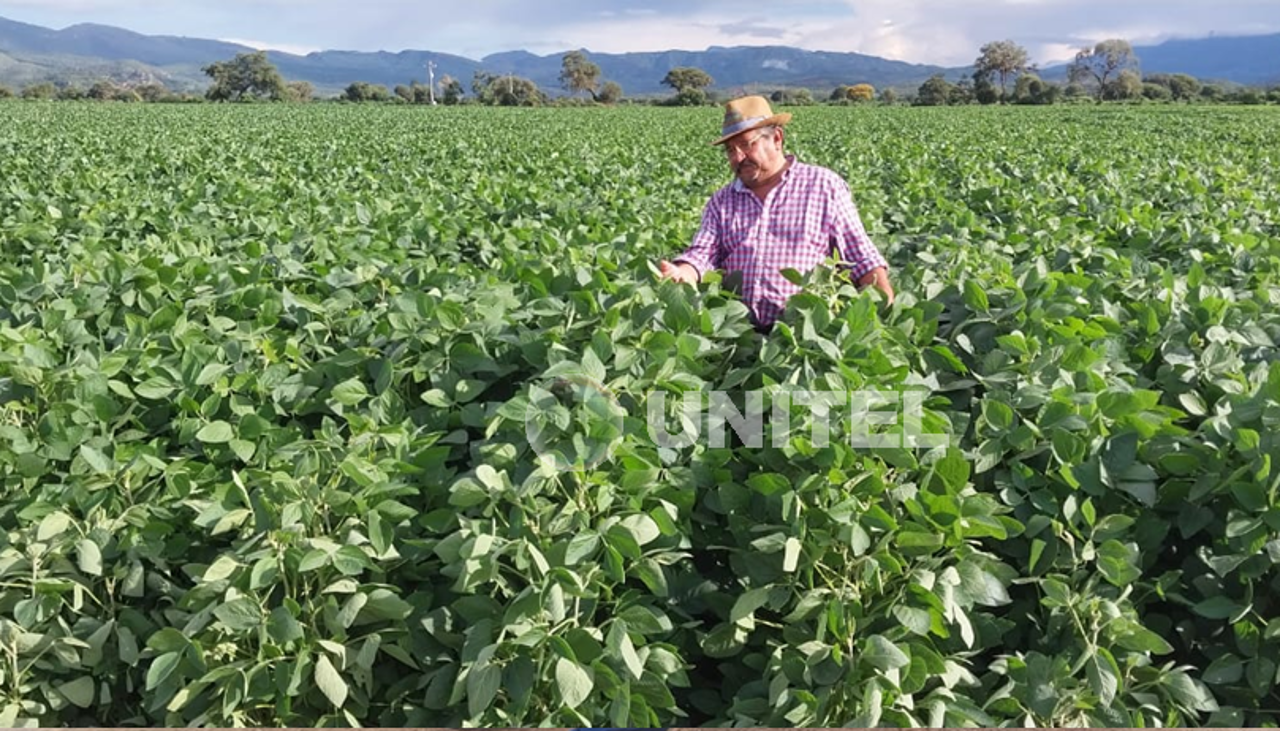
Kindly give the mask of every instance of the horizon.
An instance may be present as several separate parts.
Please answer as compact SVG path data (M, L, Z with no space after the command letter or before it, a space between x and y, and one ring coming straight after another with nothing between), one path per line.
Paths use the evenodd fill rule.
M342 5L332 0L315 3L322 11L299 18L293 0L253 3L231 0L216 7L193 0L176 0L162 17L154 12L155 0L19 0L0 14L11 20L60 31L84 24L106 25L146 35L214 40L301 56L326 51L364 53L434 52L480 61L491 55L523 51L544 58L575 50L604 55L635 53L700 52L719 47L785 47L816 53L855 53L913 64L953 67L970 65L984 42L1009 39L1026 48L1036 64L1045 67L1071 61L1076 51L1106 38L1119 37L1143 47L1176 40L1268 35L1280 31L1280 6L1249 0L1222 2L1211 13L1185 0L1161 4L1162 16L1154 20L1141 10L1147 2L1121 4L1087 0L1083 5L1062 0L1004 0L978 8L953 8L941 0L872 0L868 2L805 2L787 9L793 19L771 22L765 14L773 6L753 0L731 4L718 0L690 3L660 2L657 9L621 2L602 12L587 3L570 2L554 11L536 12L507 0L481 1L469 17L434 20L433 9L405 0L372 1L358 11L323 13L324 8ZM416 32L406 14L434 24L431 32ZM255 33L245 33L246 19L251 19ZM408 43L411 32L421 39Z

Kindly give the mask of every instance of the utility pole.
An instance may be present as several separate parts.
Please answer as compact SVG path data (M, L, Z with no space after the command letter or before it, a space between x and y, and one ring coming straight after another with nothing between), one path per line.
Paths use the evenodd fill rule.
M428 70L429 80L429 99L431 105L436 105L436 101L434 97L434 72L436 65L434 62L429 60L426 65Z

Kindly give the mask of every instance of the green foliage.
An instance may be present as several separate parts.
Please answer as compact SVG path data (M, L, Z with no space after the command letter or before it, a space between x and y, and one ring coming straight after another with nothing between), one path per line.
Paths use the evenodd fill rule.
M678 95L693 91L702 91L714 84L714 79L707 73L701 69L694 67L676 67L669 70L660 83L670 87L676 91Z
M615 104L619 102L623 99L623 89L617 82L611 81L606 81L603 85L600 92L596 96L596 101L605 104Z
M282 100L288 96L285 82L264 51L238 54L231 60L212 63L201 70L214 81L206 92L206 98L212 101L243 101L257 99Z
M28 86L23 89L21 96L23 99L34 100L48 100L53 99L56 95L57 91L53 84L45 82Z
M587 92L593 99L598 100L597 89L601 82L601 71L599 66L588 59L585 53L581 51L571 51L562 58L562 69L559 76L559 80L562 86L572 94Z
M714 273L697 288L656 281L648 264L681 248L700 221L696 204L726 179L723 155L707 144L707 109L454 109L426 115L372 105L2 105L0 115L6 186L0 187L0 671L2 725L283 726L1264 726L1277 720L1280 413L1278 170L1261 151L1280 144L1275 108L1108 107L805 110L805 159L826 163L850 180L869 232L889 257L900 299L887 310L824 267L808 275L773 333L756 335L739 300ZM949 447L870 450L812 440L812 412L792 404L792 430L777 444L656 448L643 425L650 394L786 388L821 391L875 388L920 393L924 430L950 436ZM531 426L579 469L545 468L529 443ZM566 406L577 382L598 384L613 397ZM618 437L609 458L588 459L591 434ZM691 141L655 149L654 135Z
M388 101L393 97L385 85L357 81L349 84L340 96L342 100L355 103L370 102L383 102Z
M943 106L948 104L955 87L940 74L936 74L924 82L918 89L915 104L921 106Z
M512 75L497 76L486 72L477 71L472 81L472 90L477 100L483 104L497 106L540 106L546 104L548 100L546 94L542 92L532 80Z
M980 54L974 63L975 76L996 77L999 81L1001 98L1007 96L1007 80L1011 77L1017 77L1031 69L1030 57L1026 49L1011 40L989 42L981 47Z
M774 91L770 96L770 100L775 104L787 106L806 106L813 105L815 102L811 91L806 88L785 88Z
M1068 77L1073 82L1093 85L1098 99L1131 98L1140 94L1140 76L1137 81L1139 87L1135 91L1133 82L1125 81L1116 86L1117 76L1128 72L1131 76L1137 73L1138 58L1129 42L1122 39L1108 39L1097 43L1093 47L1083 49L1077 53L1075 58L1068 68Z
M438 102L447 105L455 105L461 103L465 94L463 87L460 81L446 74L442 76L440 81L441 97Z

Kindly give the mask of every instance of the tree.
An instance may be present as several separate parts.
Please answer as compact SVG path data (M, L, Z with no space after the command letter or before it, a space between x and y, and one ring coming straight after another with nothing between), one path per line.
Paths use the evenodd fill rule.
M391 100L391 92L382 84L372 84L362 81L357 81L349 84L340 96L342 100L359 103L364 102L382 102Z
M313 101L314 93L314 87L309 81L295 81L287 83L286 93L288 101L301 103Z
M783 105L793 105L802 106L811 105L814 103L812 92L806 88L785 88L774 91L770 96L772 102Z
M1138 60L1129 42L1121 39L1109 39L1097 43L1092 49L1086 48L1077 53L1075 59L1068 69L1068 76L1071 81L1085 83L1093 83L1096 87L1097 99L1106 98L1108 86L1115 75L1125 70L1136 69Z
M1134 69L1124 69L1117 76L1109 81L1103 91L1103 99L1110 101L1120 101L1140 98L1142 94L1142 82L1140 74Z
M164 85L157 82L149 82L138 86L134 90L141 98L144 101L150 103L157 103L165 100L170 96L170 92Z
M460 81L450 75L446 74L441 77L440 83L441 93L441 103L448 105L455 105L461 103L464 95L464 90Z
M0 100L9 99L13 98L15 95L12 89L8 86L0 85Z
M107 101L115 98L118 90L115 84L108 80L99 80L92 85L88 91L86 96L91 99L102 101Z
M1190 101L1198 96L1201 88L1201 82L1193 76L1181 73L1172 75L1169 80L1169 88L1172 95L1175 100L1186 101Z
M679 94L694 90L700 91L712 85L714 81L712 77L704 71L695 67L676 67L669 71L660 83L671 87Z
M1063 96L1067 99L1082 99L1088 96L1088 90L1084 85L1078 82L1070 82L1063 90Z
M916 106L943 106L947 104L953 87L941 74L935 74L922 84L917 91Z
M285 82L264 51L237 54L232 60L213 63L203 68L203 72L213 79L213 83L206 93L206 98L212 101L241 101L247 99L267 98L280 101L286 97Z
M848 88L847 93L847 98L851 100L860 102L873 100L875 96L875 90L872 85L865 83L860 83Z
M413 92L410 87L402 84L399 84L394 87L393 92L395 96L407 102L412 103L413 101Z
M1168 86L1147 81L1142 83L1142 89L1141 93L1144 98L1153 101L1169 101L1173 98L1173 94Z
M1038 76L1028 73L1022 73L1017 79L1012 97L1015 103L1022 104L1033 104L1038 103L1038 98L1043 92L1045 84Z
M990 80L989 74L975 74L974 79L974 97L979 104L986 105L990 105L1000 103L1002 99L1001 93Z
M967 105L973 103L975 96L975 91L968 78L963 78L955 84L951 86L947 96L947 104L957 106Z
M606 81L596 98L598 102L606 104L615 104L621 100L623 96L623 92L622 88L617 82L611 81Z
M1007 96L1007 79L1011 76L1016 76L1031 69L1027 50L1011 40L989 42L980 48L980 55L975 62L975 74L994 75L999 79L1001 100Z
M24 88L21 95L23 99L34 100L49 100L54 98L56 94L56 89L52 83L47 82L29 86Z
M559 80L562 86L573 95L586 91L594 100L599 100L596 90L600 83L601 71L600 67L588 59L584 52L575 50L568 53L562 58L562 69L559 76Z
M545 102L545 95L532 80L512 75L496 76L487 72L477 71L473 78L472 89L478 101L482 104L504 106L539 106Z
M880 91L879 98L880 102L885 105L891 105L895 104L898 98L897 92L891 88L885 88Z

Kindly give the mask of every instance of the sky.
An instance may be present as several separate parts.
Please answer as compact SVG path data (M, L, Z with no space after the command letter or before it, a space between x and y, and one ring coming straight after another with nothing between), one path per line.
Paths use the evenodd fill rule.
M212 38L297 53L321 50L394 51L413 49L455 54L478 60L490 53L522 49L545 56L577 48L603 53L736 46L785 45L811 50L855 52L910 62L953 66L972 63L984 42L1011 39L1028 49L1033 60L1042 64L1071 59L1077 49L1108 38L1123 38L1142 46L1168 39L1280 32L1280 0L925 0L665 0L646 2L595 0L438 2L431 0L35 0L0 0L0 17L58 29L84 21L112 25L147 34Z

